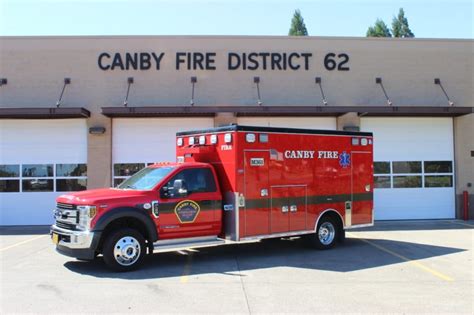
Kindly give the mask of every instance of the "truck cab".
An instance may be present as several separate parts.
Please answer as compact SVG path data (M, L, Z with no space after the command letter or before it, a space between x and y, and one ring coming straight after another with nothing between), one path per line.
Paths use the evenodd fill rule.
M222 197L215 171L210 164L193 162L191 163L157 163L141 170L114 188L90 190L61 196L57 198L57 208L54 215L56 220L51 232L58 251L66 255L85 260L93 259L99 252L103 253L105 261L115 269L125 269L129 265L135 265L145 251L153 251L153 242L159 240L182 239L210 236L216 238L222 229ZM113 230L120 231L109 241L101 236L110 235ZM131 235L127 235L131 230L135 230Z

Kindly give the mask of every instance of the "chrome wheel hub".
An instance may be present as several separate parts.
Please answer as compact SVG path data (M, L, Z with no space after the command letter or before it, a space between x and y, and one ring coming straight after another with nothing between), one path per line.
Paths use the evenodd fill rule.
M324 222L320 227L318 231L318 235L320 242L324 245L328 245L332 243L334 239L335 235L335 228L332 223L328 222Z
M114 255L115 259L120 265L127 266L133 265L138 259L140 257L141 251L140 243L134 238L129 236L127 236L118 240L115 245L114 250Z

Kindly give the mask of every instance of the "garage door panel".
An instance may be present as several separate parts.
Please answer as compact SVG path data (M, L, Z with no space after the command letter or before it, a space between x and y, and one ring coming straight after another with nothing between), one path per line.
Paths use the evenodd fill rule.
M455 214L454 181L454 171L453 126L451 118L361 118L361 130L374 132L374 169L375 183L379 182L381 188L374 189L374 207L376 220L454 218ZM439 168L426 166L429 164L441 166ZM412 169L402 166L415 165ZM427 187L434 186L449 186L447 187ZM420 188L410 188L415 186L420 186Z
M294 128L316 129L331 130L336 130L337 126L336 118L332 117L238 117L238 124L242 125L253 126L281 127Z
M0 159L0 163L5 164L17 164L18 162L35 164L44 163L85 163L87 160L87 127L85 119L65 119L61 120L0 120L0 138L1 142ZM60 150L61 154L57 154L58 150Z
M56 191L70 186L60 185L56 183L75 182L80 181L85 184L87 177L85 168L78 173L73 175L69 172L82 164L87 164L87 122L83 119L63 119L61 120L0 120L0 166L9 172L0 173L0 203L0 225L36 225L51 224L53 220L52 211L55 206L55 198L65 192ZM6 186L6 182L15 183L14 189L10 186ZM59 170L56 175L57 166Z
M113 147L112 151L114 163L158 162L161 161L175 161L175 142L176 132L197 129L204 129L213 127L214 123L214 118L144 118L142 119L113 119Z

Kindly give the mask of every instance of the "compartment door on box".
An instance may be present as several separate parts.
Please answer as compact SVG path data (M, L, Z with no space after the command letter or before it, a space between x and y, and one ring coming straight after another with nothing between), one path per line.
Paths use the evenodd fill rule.
M271 186L271 216L270 231L272 234L277 233L283 233L289 231L289 219L288 190L288 186Z
M244 156L245 160L244 165L244 183L245 206L244 219L245 223L243 233L245 237L269 234L270 231L269 226L270 217L269 200L269 151L261 150L263 151L245 151Z
M349 224L348 219L349 221L348 211L351 212L350 224L353 225L367 224L372 223L372 211L373 205L372 201L373 197L373 179L371 167L372 154L369 152L352 152L351 157L352 177L351 181L352 191L352 204L346 204L346 225Z
M306 204L306 186L289 186L288 189L288 196L289 218L289 231L299 231L306 230L306 213L307 209Z

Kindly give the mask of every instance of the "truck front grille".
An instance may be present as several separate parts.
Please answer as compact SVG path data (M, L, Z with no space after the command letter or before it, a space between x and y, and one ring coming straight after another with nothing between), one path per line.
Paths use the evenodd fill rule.
M63 203L57 203L56 209L54 215L57 227L69 230L77 230L77 225L79 222L79 212L76 205Z
M74 224L69 223L60 221L56 221L56 225L57 227L69 230L76 230L76 225Z

